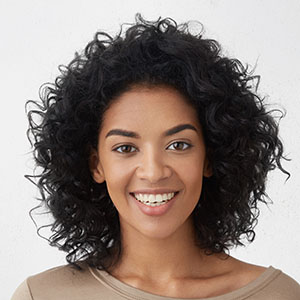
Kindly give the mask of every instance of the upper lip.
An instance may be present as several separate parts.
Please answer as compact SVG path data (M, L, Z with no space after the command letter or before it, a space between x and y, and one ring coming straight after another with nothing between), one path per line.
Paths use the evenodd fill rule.
M178 190L165 188L162 188L158 189L144 189L136 190L130 193L137 194L160 194L173 193L178 192Z

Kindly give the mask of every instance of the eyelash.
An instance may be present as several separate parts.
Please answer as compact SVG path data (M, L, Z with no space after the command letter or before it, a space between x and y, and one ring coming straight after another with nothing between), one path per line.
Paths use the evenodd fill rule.
M118 151L118 149L124 147L128 147L135 148L134 146L126 144L122 145L121 145L113 149L113 151L123 154L129 154L135 152L135 151L126 152ZM192 145L186 142L180 141L176 141L174 142L169 146L168 147L168 148L173 145L177 143L178 144L184 144L188 146L185 149L181 150L178 151L184 151L192 147Z

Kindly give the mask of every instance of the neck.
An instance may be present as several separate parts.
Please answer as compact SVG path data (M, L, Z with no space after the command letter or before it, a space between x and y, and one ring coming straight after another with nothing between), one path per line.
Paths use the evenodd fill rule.
M128 227L124 228L121 227L122 239L122 255L120 261L114 268L112 275L118 278L132 277L145 279L150 281L167 282L174 279L199 276L200 269L203 273L212 267L212 261L215 261L216 256L207 256L195 243L195 234L193 225L191 220L175 233L167 237L159 238L148 237L137 232Z

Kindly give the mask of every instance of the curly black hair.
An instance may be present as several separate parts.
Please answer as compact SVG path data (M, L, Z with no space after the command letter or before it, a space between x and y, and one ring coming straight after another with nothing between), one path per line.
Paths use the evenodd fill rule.
M283 146L278 134L278 123L272 113L276 111L280 113L279 121L284 115L281 110L266 110L265 99L256 94L259 78L238 60L224 56L218 41L203 38L203 26L198 34L191 34L189 21L178 25L172 18L160 18L156 21L146 21L140 14L136 14L134 23L123 34L123 26L114 38L104 32L97 32L81 54L76 53L74 58L68 65L59 67L60 73L53 84L48 83L41 86L39 101L30 100L26 103L29 125L27 136L32 145L35 162L40 172L36 175L26 175L28 179L34 178L41 195L40 201L55 218L51 228L53 233L49 239L51 245L67 252L66 261L74 266L82 260L91 266L106 270L120 259L121 253L120 225L118 213L109 196L105 182L100 184L93 180L89 167L90 149L97 149L98 137L104 113L115 98L137 84L150 86L163 85L171 86L187 97L197 111L199 120L203 130L208 159L211 164L213 175L204 179L201 196L192 214L199 247L205 249L207 254L224 252L237 245L244 245L243 238L251 242L255 236L254 228L259 214L258 203L270 200L265 190L268 172L277 167L289 177L289 173L281 166L281 159L289 160L283 156ZM28 104L33 104L35 109L28 109Z

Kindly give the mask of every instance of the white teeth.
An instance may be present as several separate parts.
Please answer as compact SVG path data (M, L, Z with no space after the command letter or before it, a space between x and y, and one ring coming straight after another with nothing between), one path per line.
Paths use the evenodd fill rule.
M150 206L157 206L163 204L167 202L174 197L175 193L173 192L171 193L159 194L153 195L155 194L134 194L135 198L141 202Z
M156 202L162 202L163 198L162 200L162 195L161 194L157 194L155 197ZM151 202L151 201L150 200L150 202Z
M156 198L156 196L151 194L148 196L148 201L151 203L155 202Z

